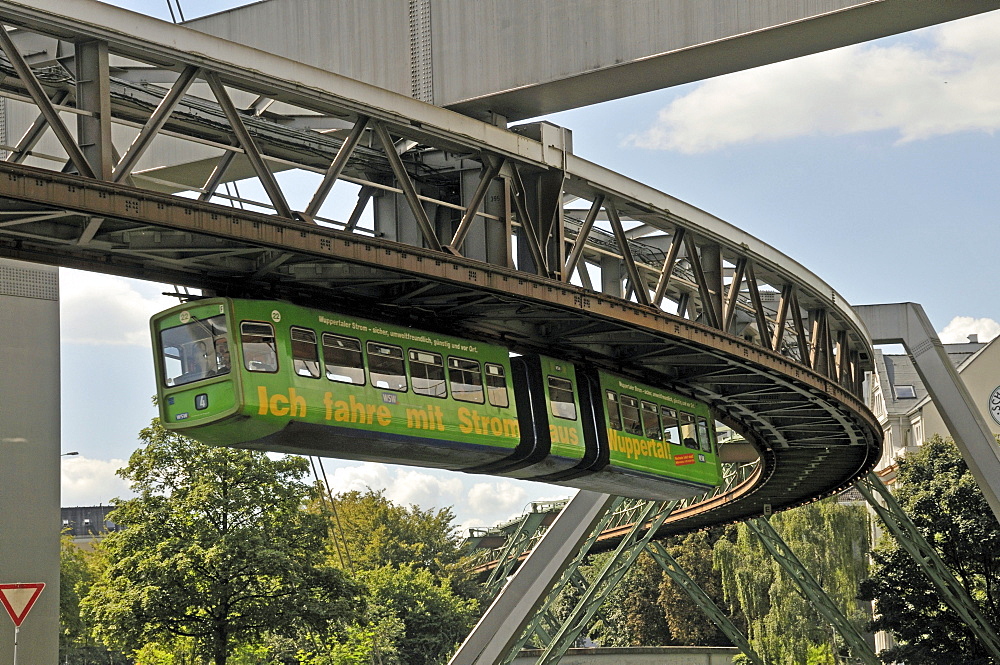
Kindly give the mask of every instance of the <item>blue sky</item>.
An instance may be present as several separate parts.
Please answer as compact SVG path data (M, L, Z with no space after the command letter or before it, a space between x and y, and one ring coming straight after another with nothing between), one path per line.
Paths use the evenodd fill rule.
M853 304L912 301L921 303L946 343L976 332L984 342L1000 332L1000 298L995 294L1000 172L1000 11L944 25L672 89L549 116L547 120L573 129L575 153L693 204L745 230L811 269ZM127 491L113 473L136 446L136 433L155 415L149 399L154 389L146 325L149 315L175 302L158 295L164 286L64 270L62 279L63 343L63 449L82 453L63 460L63 506L105 503ZM381 487L395 500L429 506L453 505L463 525L487 525L520 513L529 501L568 497L569 489L390 466L329 461L333 490ZM166 2L124 1L112 3L169 20ZM198 3L199 15L240 4L215 0ZM104 416L112 403L124 416L113 421Z

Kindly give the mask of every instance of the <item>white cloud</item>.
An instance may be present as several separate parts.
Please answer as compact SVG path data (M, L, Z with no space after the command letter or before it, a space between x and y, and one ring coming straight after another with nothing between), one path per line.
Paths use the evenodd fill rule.
M919 35L928 39L888 45L856 45L709 80L661 110L655 123L649 129L628 139L635 146L691 153L706 152L734 144L755 143L809 135L834 135L881 130L896 130L902 143L962 131L993 131L1000 127L1000 64L1000 11L986 14L922 31Z
M76 506L107 505L115 498L129 498L133 496L126 481L116 475L117 470L127 465L126 461L119 459L103 460L91 459L84 457L77 456L63 458L61 462L61 506Z
M987 318L976 318L965 316L958 316L953 319L938 335L943 343L963 343L968 341L969 335L973 334L977 335L980 342L987 342L1000 335L1000 322Z
M177 304L177 300L160 295L165 286L96 273L63 269L60 272L60 308L62 341L68 343L96 345L108 344L150 346L148 323L151 316L157 312Z

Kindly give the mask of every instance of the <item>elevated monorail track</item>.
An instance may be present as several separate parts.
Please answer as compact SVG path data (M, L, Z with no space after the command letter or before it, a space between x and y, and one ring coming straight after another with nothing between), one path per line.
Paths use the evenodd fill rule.
M880 456L881 430L859 395L872 356L867 333L847 304L822 280L764 243L688 204L574 156L568 133L545 123L507 130L248 48L86 0L25 4L0 0L0 21L15 28L1 38L7 75L0 84L8 130L7 158L0 162L0 256L179 284L231 296L278 298L503 344L516 351L539 351L594 364L698 398L755 446L760 456L755 469L726 488L673 513L663 531L679 532L781 510L840 491L866 473ZM249 178L261 196L220 193L224 183ZM352 185L347 205L329 199L330 189Z

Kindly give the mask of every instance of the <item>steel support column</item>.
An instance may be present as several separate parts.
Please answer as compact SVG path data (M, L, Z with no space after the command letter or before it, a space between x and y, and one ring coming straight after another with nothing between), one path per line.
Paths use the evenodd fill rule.
M500 591L503 584L516 566L517 561L528 549L535 534L545 517L545 513L532 512L524 516L515 533L510 536L499 557L500 563L493 570L484 585L485 595L491 597Z
M903 344L948 429L960 450L993 512L1000 521L1000 448L967 388L948 358L940 340L921 306L915 303L891 304L861 306L854 308L868 327L874 344Z
M862 494L881 519L887 529L917 564L936 588L941 597L962 619L993 658L1000 663L1000 639L994 627L983 614L979 607L943 562L935 549L922 535L892 495L877 476L871 472L855 486Z
M450 661L448 665L486 665L499 663L522 632L553 582L572 558L615 499L609 495L581 490L563 510L545 535L490 607Z
M759 517L747 520L746 524L758 537L765 548L791 578L795 581L803 595L815 608L837 631L847 644L853 657L869 665L880 665L880 661L871 646L823 590L815 579L765 518Z
M691 599L727 637L755 665L765 665L763 659L756 653L743 634L732 622L726 614L688 574L660 543L653 542L646 546L651 555L664 571Z
M628 534L618 546L610 560L591 582L573 610L537 661L537 665L551 665L558 662L581 634L604 602L655 535L659 527L679 502L647 502L644 509Z
M510 649L503 663L509 665L525 645L534 637L544 644L551 643L553 634L559 629L561 623L553 619L551 611L566 587L571 586L582 592L586 589L587 583L579 569L584 563L592 547L598 540L602 532L620 516L620 511L629 500L618 496L609 506L605 514L594 527L591 533L578 550L576 555L565 568L558 581L551 588L532 619Z
M77 132L79 145L84 155L97 177L103 180L110 179L112 172L111 106L109 91L109 55L107 42L92 40L76 44L76 107L89 112L77 116Z

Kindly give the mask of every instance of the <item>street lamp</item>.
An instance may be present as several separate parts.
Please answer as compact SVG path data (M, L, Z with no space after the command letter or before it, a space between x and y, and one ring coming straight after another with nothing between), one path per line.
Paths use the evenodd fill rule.
M59 456L61 457L66 456L75 456L81 454L77 451L72 451L70 452L63 453Z

